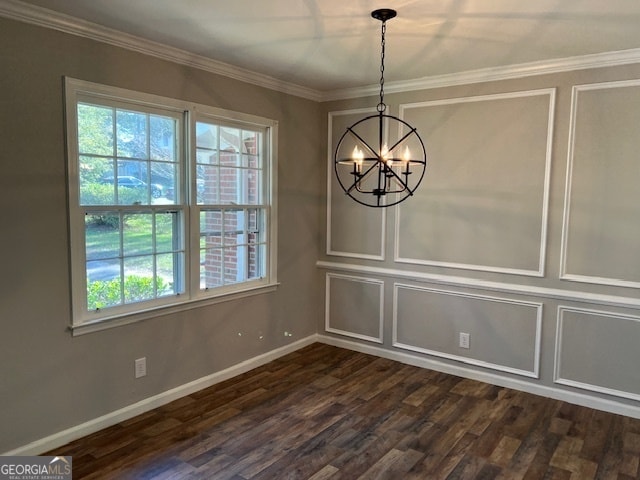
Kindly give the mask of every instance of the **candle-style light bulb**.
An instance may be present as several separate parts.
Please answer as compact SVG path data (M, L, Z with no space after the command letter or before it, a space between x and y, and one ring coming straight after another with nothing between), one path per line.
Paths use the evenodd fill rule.
M406 146L405 149L403 156L403 160L406 164L407 163L410 161L411 157L410 151L408 146Z
M384 162L390 167L393 165L393 159L389 157L389 152L388 145L385 143L382 148L381 152L381 156Z
M352 158L356 166L357 171L361 173L363 162L364 154L362 150L360 150L356 145L352 153Z

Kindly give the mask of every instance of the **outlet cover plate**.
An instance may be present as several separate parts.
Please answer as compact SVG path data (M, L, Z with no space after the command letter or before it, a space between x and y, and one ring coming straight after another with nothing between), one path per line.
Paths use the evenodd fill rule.
M146 367L146 357L141 357L143 358L136 359L135 362L135 378L140 378L146 376L147 372Z

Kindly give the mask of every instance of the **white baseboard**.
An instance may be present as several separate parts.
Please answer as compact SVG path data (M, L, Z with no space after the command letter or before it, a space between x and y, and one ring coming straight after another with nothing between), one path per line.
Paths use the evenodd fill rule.
M1 454L3 456L38 455L146 412L180 398L251 370L316 342L323 343L400 362L406 364L428 369L534 394L612 413L640 419L640 406L634 406L595 396L548 386L478 370L459 365L455 365L424 357L348 340L324 335L314 334L301 340L245 361L219 372L209 375L81 424Z
M242 362L226 369L201 378L180 386L145 399L110 413L38 440L5 453L0 454L0 456L15 456L38 455L59 447L73 441L154 409L190 394L251 370L304 347L318 341L318 335L312 335L293 343Z
M317 341L323 343L400 362L406 364L437 371L494 385L509 388L590 408L640 419L640 405L630 405L606 398L602 398L587 394L548 386L523 380L474 369L412 354L361 343L349 340L318 334Z

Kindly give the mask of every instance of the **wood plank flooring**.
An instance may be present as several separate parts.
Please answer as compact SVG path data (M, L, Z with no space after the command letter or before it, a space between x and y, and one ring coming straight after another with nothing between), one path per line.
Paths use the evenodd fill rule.
M640 421L436 372L322 344L314 344L256 369L54 450L50 455L73 455L73 479L261 479L367 479L572 479L640 479Z

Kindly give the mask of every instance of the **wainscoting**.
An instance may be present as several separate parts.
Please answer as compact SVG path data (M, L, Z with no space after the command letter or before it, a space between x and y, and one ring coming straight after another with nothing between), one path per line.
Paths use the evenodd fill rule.
M404 203L385 209L364 208L340 193L329 167L327 173L327 248L317 265L326 282L325 335L393 356L403 353L449 372L536 392L638 417L640 412L640 217L639 136L634 132L640 120L640 79L621 69L604 68L581 72L564 72L549 76L400 92L389 96L390 111L417 128L427 147L427 173L419 189ZM331 153L342 128L363 113L352 100L342 100L328 106L328 167L332 166ZM384 131L390 145L405 132ZM460 345L460 335L470 339L468 347Z

